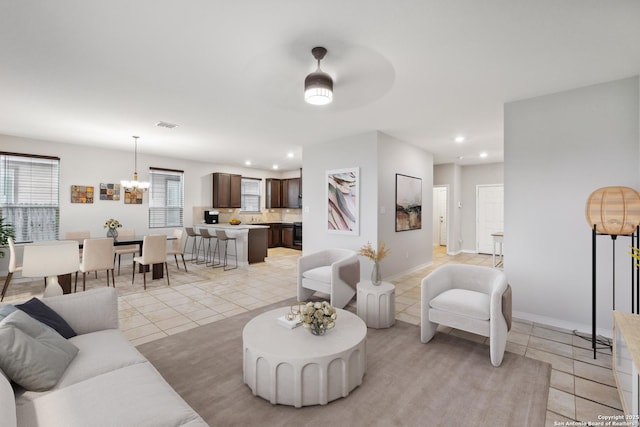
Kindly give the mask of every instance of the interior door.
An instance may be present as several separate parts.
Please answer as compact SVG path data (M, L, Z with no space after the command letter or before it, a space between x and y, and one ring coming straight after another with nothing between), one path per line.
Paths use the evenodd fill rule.
M448 222L447 217L447 187L435 187L434 190L436 202L436 218L438 226L437 231L438 240L438 244L442 246L446 246L447 242L447 226Z
M476 215L477 219L476 230L477 253L493 254L493 233L504 231L504 188L503 184L497 184L495 185L478 185L476 193Z

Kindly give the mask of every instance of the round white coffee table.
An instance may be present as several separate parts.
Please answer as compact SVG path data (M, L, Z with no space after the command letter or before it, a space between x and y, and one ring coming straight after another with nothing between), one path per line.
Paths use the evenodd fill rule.
M363 319L368 327L375 328L387 328L392 326L395 322L395 286L391 283L382 281L380 285L375 285L369 280L362 280L357 285L357 313L359 317Z
M289 306L262 313L246 324L243 330L243 367L244 383L248 385L254 394L268 400L273 404L281 404L299 407L319 404L324 405L331 401L348 395L353 389L361 384L366 370L366 341L367 327L359 317L345 310L337 309L338 315L335 328L328 330L324 336L316 336L301 326L293 329L289 329L278 324L276 319L289 311Z

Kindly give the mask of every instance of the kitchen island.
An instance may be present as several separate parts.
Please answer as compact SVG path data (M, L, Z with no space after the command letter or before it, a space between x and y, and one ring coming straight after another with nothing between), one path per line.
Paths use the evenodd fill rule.
M203 228L208 229L211 234L215 235L216 229L224 230L229 237L236 237L238 259L237 260L238 266L245 266L252 263L263 262L267 255L268 233L269 227L264 225L241 224L237 225L225 224L198 224L193 226L198 229ZM233 247L233 243L230 243L228 258L233 263L234 252ZM224 245L220 244L220 250L224 250Z

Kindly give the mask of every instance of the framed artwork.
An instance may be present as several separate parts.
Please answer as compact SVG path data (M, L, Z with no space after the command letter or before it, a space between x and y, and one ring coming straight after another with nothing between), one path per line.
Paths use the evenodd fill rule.
M403 231L413 230L422 228L422 216L421 212L422 208L422 179L400 174L396 174L396 232Z
M142 190L134 189L125 189L124 192L124 204L138 204L136 205L142 204L143 200L143 192Z
M120 200L120 184L100 183L100 200L111 200L116 201Z
M93 203L94 197L94 186L87 186L71 185L71 203L82 203L84 204L89 203Z
M327 171L326 175L327 179L327 200L328 206L327 213L328 217L327 224L329 232L334 233L359 235L359 168L351 168L345 169Z

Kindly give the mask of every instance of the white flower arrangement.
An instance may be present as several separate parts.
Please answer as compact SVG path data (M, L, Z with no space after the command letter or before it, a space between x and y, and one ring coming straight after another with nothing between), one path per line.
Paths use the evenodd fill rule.
M103 228L108 228L112 230L118 228L122 227L121 223L117 220L111 218L107 220L104 225Z
M337 313L335 308L330 305L326 300L321 302L309 302L302 307L300 314L301 320L305 329L310 329L314 335L323 335L326 331L335 327L335 322L337 318Z

